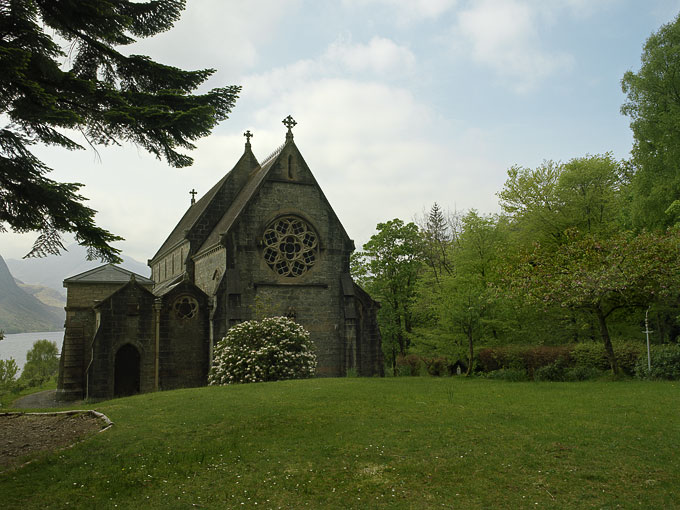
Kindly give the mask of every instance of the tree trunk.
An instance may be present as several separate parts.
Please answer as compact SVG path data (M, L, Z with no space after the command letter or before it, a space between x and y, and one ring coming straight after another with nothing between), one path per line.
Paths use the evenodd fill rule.
M473 341L472 328L470 328L467 333L468 339L468 347L469 351L468 356L468 363L467 370L465 375L467 376L471 375L474 356L473 345Z
M598 305L595 309L599 324L601 336L610 365L613 374L615 375L619 373L618 365L611 341L606 321L606 317Z
M396 350L393 343L392 352L392 360L393 376L397 376L397 371L396 358L396 354L397 356Z

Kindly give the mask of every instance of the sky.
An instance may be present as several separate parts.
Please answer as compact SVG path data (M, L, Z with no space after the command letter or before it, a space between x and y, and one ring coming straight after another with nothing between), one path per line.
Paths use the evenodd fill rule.
M145 54L162 63L189 69L213 68L217 70L200 90L239 84L243 90L229 119L222 122L189 154L196 160L190 168L175 169L132 145L76 151L37 147L36 154L54 170L48 176L58 181L79 182L99 225L126 239L116 245L125 255L144 262L152 257L190 205L189 190L196 189L199 198L236 164L244 149L244 131L253 132L252 150L261 161L284 142L286 129L281 121L289 114L299 123L293 130L295 142L358 250L375 233L377 224L397 217L410 222L437 202L444 210L463 212L473 208L486 215L500 212L497 196L512 165L534 168L546 160L565 161L589 154L612 153L616 159L627 159L633 142L628 119L619 113L625 98L619 82L626 71L639 69L642 47L649 36L680 13L680 0L252 0L245 2L216 0L187 0L187 10L171 31L137 42L123 51L133 54ZM0 256L18 259L30 250L35 234L0 233Z

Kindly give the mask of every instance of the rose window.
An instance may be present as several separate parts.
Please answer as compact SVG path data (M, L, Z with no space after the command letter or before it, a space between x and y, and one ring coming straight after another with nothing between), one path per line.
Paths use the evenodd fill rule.
M287 277L296 277L300 276L313 266L317 259L318 247L318 237L309 225L302 219L292 216L287 216L276 220L268 226L263 235L264 248L264 258L270 268L280 275Z

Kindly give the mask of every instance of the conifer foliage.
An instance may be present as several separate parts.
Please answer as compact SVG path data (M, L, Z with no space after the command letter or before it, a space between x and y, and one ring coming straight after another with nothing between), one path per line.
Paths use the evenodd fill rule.
M0 0L0 169L0 231L8 229L21 233L35 230L41 233L28 256L43 256L63 249L60 233L72 232L79 243L88 247L90 257L117 263L119 251L109 244L121 238L97 226L94 221L95 211L83 204L85 198L78 194L80 183L60 183L45 177L51 169L31 152L30 147L36 144L55 145L71 150L85 148L72 137L79 131L90 145L109 145L127 141L135 143L176 168L192 165L192 159L178 150L194 148L193 141L208 135L217 122L226 119L235 102L241 87L229 86L198 95L191 93L215 71L211 69L187 71L158 63L143 55L123 55L116 48L170 29L184 8L185 0L158 0L143 2L122 0Z

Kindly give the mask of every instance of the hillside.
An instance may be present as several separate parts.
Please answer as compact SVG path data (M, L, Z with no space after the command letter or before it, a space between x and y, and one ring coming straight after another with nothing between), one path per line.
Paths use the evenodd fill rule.
M53 331L63 327L63 310L47 306L35 297L21 289L16 283L3 258L0 255L0 329L9 334L16 333L38 331Z
M491 509L678 508L679 488L677 385L661 382L510 383L480 379L399 377L395 378L333 378L163 391L100 403L83 403L81 409L94 407L113 421L114 426L70 448L41 457L29 465L0 476L3 507L26 510L52 508L237 509Z
M33 296L48 306L53 308L62 309L66 306L66 298L64 294L50 287L32 284L27 284L16 278L15 281L20 288L27 293Z
M7 265L13 276L26 284L33 285L38 285L51 288L64 295L63 280L102 265L102 261L87 261L86 256L86 248L72 243L60 256L50 256L43 258L13 259L7 259ZM150 275L150 268L142 263L129 257L124 257L121 267L146 277Z

